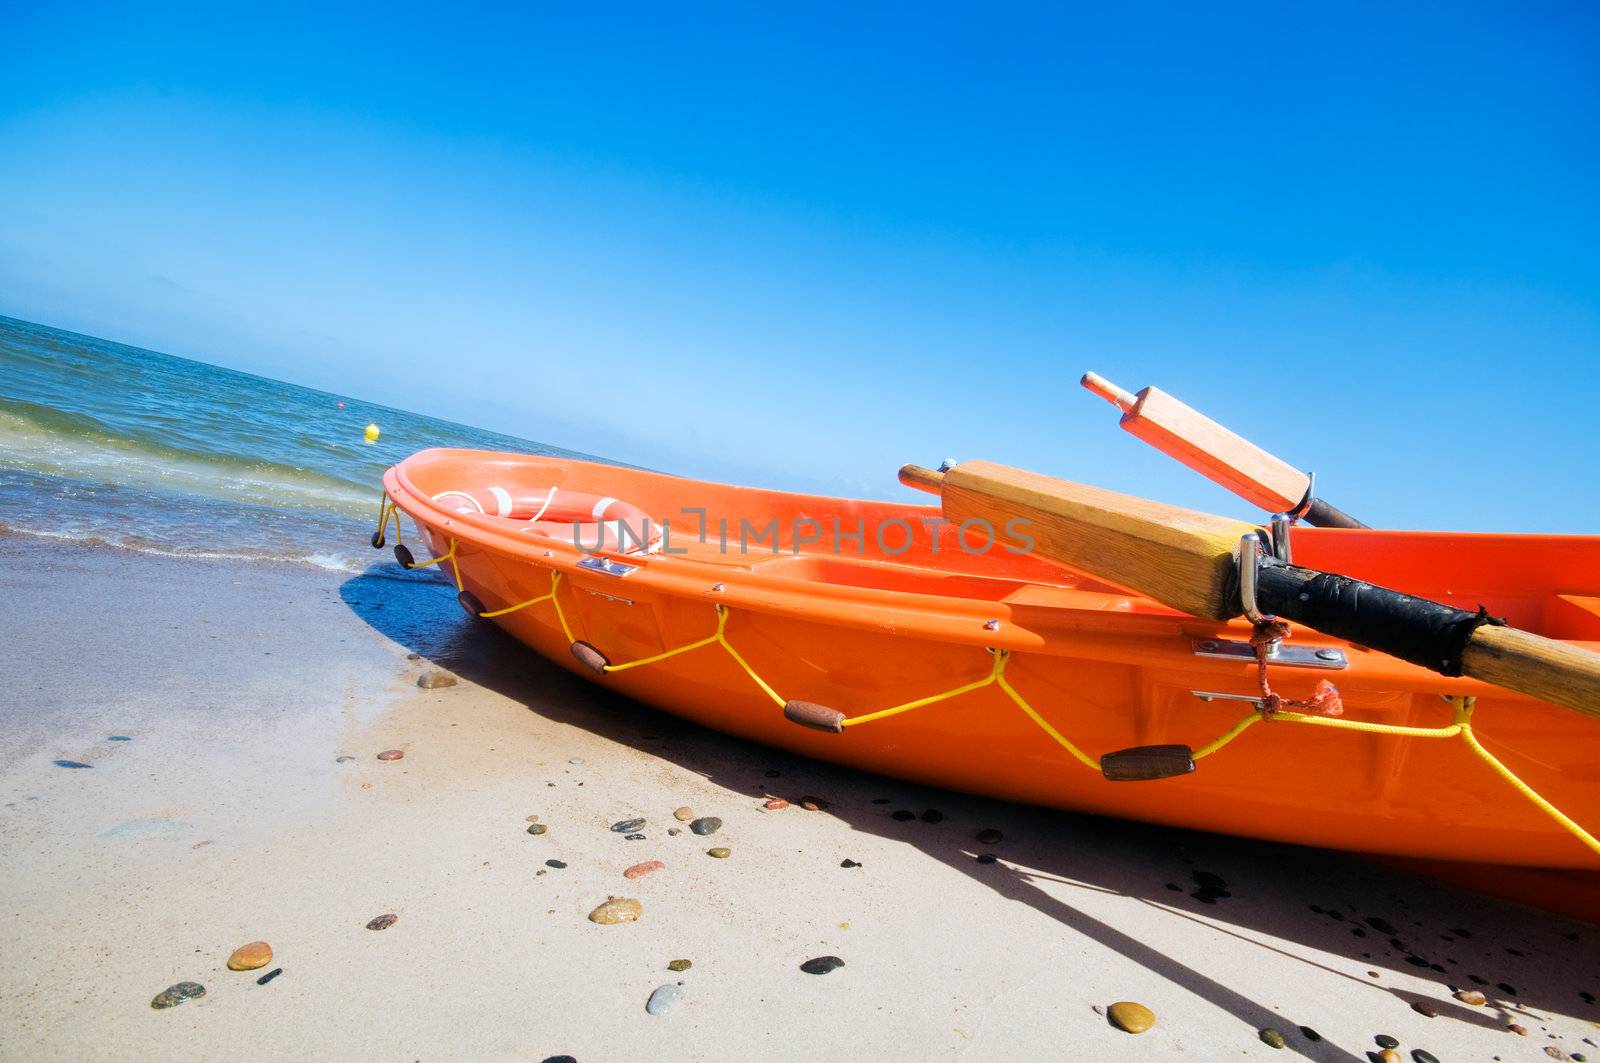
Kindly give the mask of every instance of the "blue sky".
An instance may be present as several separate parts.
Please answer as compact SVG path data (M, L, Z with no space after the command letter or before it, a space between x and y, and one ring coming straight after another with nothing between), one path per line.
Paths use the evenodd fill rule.
M1600 16L1582 4L1344 5L938 6L607 5L602 13L544 13L527 4L457 13L435 5L297 6L16 4L0 1L0 312L661 468L770 485L894 497L899 463L982 456L1189 505L1247 515L1247 506L1118 430L1113 410L1076 386L1086 368L1134 389L1154 382L1317 475L1327 498L1381 526L1595 532L1595 408L1600 396Z

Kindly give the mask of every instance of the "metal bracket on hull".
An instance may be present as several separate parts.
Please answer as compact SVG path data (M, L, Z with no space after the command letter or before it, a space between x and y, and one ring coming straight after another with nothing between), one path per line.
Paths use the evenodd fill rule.
M1348 659L1343 650L1331 647L1287 645L1279 643L1269 651L1268 658L1273 664L1338 670L1348 668ZM1255 662L1256 650L1248 641L1226 639L1207 638L1192 640L1192 651L1195 656Z
M636 571L640 567L598 555L588 555L577 562L577 567L587 570L617 577L625 577Z
M1265 706L1261 698L1250 695L1242 695L1219 692L1196 690L1191 690L1191 694L1202 701L1209 702L1219 700L1246 702L1259 711Z

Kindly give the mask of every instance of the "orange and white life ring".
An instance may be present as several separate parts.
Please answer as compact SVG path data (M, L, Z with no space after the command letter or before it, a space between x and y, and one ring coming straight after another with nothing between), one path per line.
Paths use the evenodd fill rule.
M440 506L466 516L482 515L525 523L525 532L570 542L586 552L650 553L660 549L661 525L640 507L615 498L551 488L546 491L514 492L503 487L491 486L482 488L448 490L434 495L432 500Z

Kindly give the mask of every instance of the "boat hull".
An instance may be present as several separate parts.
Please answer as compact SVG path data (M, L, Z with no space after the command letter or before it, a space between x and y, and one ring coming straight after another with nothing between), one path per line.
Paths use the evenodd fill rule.
M1600 860L1453 738L1412 738L1278 722L1257 722L1184 775L1145 782L1115 782L1081 763L992 678L998 653L1004 655L1004 681L1052 728L1091 758L1130 747L1179 742L1199 750L1250 714L1258 687L1252 662L1203 653L1204 644L1248 639L1247 627L1199 620L1019 554L969 552L937 528L927 542L892 556L872 550L886 521L928 526L937 510L755 491L567 460L427 450L388 471L386 495L417 523L444 572L490 612L516 607L491 621L551 660L612 689L719 731L874 772L1009 800L1261 838L1420 859L1592 870ZM1440 729L1452 720L1448 696L1477 697L1472 721L1482 743L1520 777L1581 824L1600 821L1600 768L1595 767L1597 721L1467 680L1450 680L1308 631L1295 631L1289 645L1324 648L1347 661L1345 668L1274 666L1271 679L1288 696L1304 696L1324 677L1339 686L1349 720ZM1527 626L1589 645L1600 633L1600 616L1584 612L1585 591L1600 589L1593 539L1514 537L1438 537L1411 542L1398 533L1308 532L1295 537L1302 560L1340 561L1351 574L1422 592L1433 577L1479 574L1450 593L1477 597ZM431 501L433 494L483 478L616 496L664 517L688 508L699 526L655 554L604 552L611 572L586 568L583 549L494 518L454 514ZM831 734L801 728L785 718L780 701L807 701L856 717L971 686L965 693ZM734 517L779 523L771 547L729 549L718 521ZM812 542L791 523L862 520L864 551L840 550L841 535ZM597 675L570 652L575 639L594 647L614 666L670 654L642 666ZM1485 555L1531 553L1538 573L1483 569ZM1417 572L1393 571L1397 552L1419 559ZM1538 578L1546 566L1566 581L1559 589ZM1339 536L1385 537L1358 549ZM846 524L842 545L853 548L855 524ZM1556 566L1551 551L1573 555Z

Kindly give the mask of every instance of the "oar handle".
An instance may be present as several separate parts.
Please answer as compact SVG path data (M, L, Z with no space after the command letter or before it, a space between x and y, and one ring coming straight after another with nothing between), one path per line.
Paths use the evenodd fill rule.
M1513 628L1484 626L1476 629L1463 654L1463 669L1466 675L1527 694L1590 716L1600 717L1600 654Z
M942 493L944 485L944 473L908 463L900 468L899 475L900 482L907 487L937 495Z
M1447 676L1466 675L1592 716L1600 718L1600 654L1507 626L1488 617L1343 576L1267 561L1256 574L1256 599L1259 608L1333 636L1364 645Z

